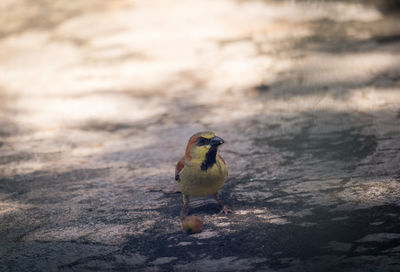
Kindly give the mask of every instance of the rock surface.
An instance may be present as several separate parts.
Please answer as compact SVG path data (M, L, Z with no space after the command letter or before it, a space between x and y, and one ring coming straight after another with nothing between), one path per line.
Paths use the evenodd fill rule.
M0 28L0 271L325 271L400 271L400 263L400 16L393 1L363 1L183 1L84 0L80 1L2 0ZM203 199L195 200L189 213L204 217L204 228L201 233L189 235L182 231L179 213L182 203L174 178L175 163L183 154L187 139L199 130L214 130L227 141L220 151L229 166L229 178L222 192L223 199L234 211L233 215L218 217L216 203Z

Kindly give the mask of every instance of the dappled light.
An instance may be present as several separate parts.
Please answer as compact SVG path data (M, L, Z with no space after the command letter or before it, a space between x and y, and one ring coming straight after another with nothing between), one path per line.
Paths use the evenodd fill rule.
M89 271L367 271L400 271L400 169L400 5L394 0L366 1L282 1L264 0L178 1L94 0L73 1L53 0L2 0L0 6L0 84L0 271L35 271L60 270ZM184 152L187 140L192 134L205 130L214 131L226 141L219 152L227 162L229 175L222 191L222 197L235 213L225 216L216 216L216 202L210 198L193 199L190 213L204 218L203 231L189 236L183 231L179 217L182 197L174 177L174 166Z

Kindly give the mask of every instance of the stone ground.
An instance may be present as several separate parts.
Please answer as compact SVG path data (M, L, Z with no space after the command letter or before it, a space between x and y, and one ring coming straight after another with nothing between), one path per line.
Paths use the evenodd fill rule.
M400 17L394 2L374 1L283 1L185 0L167 1L90 0L78 1L48 0L1 0L0 28L0 271L364 271L400 271ZM178 216L182 203L174 178L174 168L184 149L190 135L201 130L214 130L227 141L220 151L229 166L229 177L221 195L235 212L230 216L218 216L215 203L207 199L195 200L191 212L205 219L204 232L190 236L182 231Z

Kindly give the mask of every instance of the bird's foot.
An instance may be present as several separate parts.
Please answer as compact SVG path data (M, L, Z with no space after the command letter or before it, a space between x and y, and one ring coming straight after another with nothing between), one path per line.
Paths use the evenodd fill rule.
M221 210L218 214L219 215L223 215L221 214L225 215L228 215L229 213L233 213L233 211L225 205L224 205Z

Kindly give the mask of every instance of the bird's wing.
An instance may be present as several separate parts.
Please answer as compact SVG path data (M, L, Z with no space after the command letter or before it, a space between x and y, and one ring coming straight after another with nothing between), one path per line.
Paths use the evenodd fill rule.
M180 177L179 178L179 173L181 172L184 167L184 158L181 158L178 162L176 166L175 173L175 180L178 181L179 181Z

